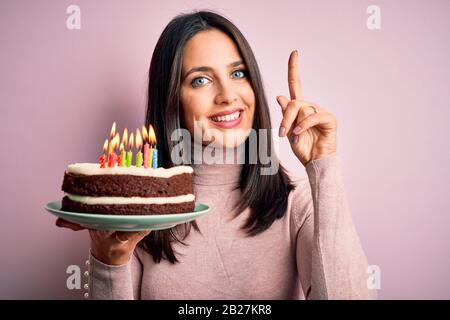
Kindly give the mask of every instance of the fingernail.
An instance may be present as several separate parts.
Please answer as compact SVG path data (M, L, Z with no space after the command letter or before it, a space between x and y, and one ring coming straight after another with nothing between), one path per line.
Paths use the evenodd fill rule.
M279 137L284 137L286 129L284 127L280 127L279 130Z
M297 143L299 139L300 138L296 135L293 140L293 143L296 144L297 144Z
M293 131L294 134L299 134L301 132L301 128L298 126L296 126Z

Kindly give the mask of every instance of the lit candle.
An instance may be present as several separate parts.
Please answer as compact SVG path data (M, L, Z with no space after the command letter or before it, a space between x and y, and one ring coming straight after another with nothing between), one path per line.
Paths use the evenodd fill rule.
M124 148L127 148L128 140L128 130L126 127L123 132L122 139L122 143L124 144Z
M158 167L158 152L156 144L157 142L156 135L154 130L152 126L150 124L149 131L149 137L150 143L154 146L152 149L152 168L155 169Z
M100 157L99 159L100 163L100 168L105 168L106 159L106 155L105 154L108 148L108 139L106 139L103 146L103 153Z
M156 144L152 151L152 168L155 169L158 167L158 152Z
M149 156L148 167L153 167L152 163L153 157L153 143L150 137L151 132L153 132L154 135L154 133L153 129L151 125L149 125L149 131L148 129L149 135L149 145L150 143Z
M126 161L126 154L124 148L124 146L123 141L120 145L120 155L119 159L120 165L121 167L125 167Z
M133 152L132 154L132 149L134 146L134 133L131 133L128 146L129 150L127 153L126 166L129 167L131 166L132 162Z
M118 157L115 151L116 147L119 146L120 140L119 133L116 133L116 134L112 141L112 152L109 157L108 161L108 165L109 167L113 167L117 164L118 158Z
M116 132L116 122L113 122L113 123L110 134L110 139L108 151L108 160L110 155L113 151L113 140L115 136Z
M128 140L128 132L127 128L125 128L122 137L122 141L120 145L120 166L125 167L126 163L126 156L125 147L127 146Z
M114 138L109 142L108 161L108 167L113 167L114 165L115 158L114 147L115 140Z
M138 151L136 155L136 167L141 167L143 162L143 156L141 151L142 143L142 138L139 129L140 128L136 129L136 147Z
M118 153L116 153L116 148L119 148L120 144L120 137L119 133L116 133L114 145L113 149L114 159L114 166L118 165L118 159L119 161Z
M144 143L144 156L143 154L144 162L144 168L148 168L149 166L149 149L148 138L148 134L145 126L142 126L142 132Z

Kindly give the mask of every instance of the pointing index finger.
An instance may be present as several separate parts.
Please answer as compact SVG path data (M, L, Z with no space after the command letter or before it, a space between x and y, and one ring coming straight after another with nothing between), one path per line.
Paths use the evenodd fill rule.
M289 58L288 67L288 82L291 99L292 100L296 99L297 100L303 100L302 92L301 87L301 82L299 77L298 76L298 69L297 65L298 55L298 51L296 50L292 52L291 53Z

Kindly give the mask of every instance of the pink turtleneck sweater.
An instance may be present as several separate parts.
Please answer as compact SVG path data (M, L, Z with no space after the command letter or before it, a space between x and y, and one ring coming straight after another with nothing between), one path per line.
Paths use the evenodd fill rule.
M116 266L105 265L90 255L89 278L89 295L91 299L369 299L376 298L376 292L367 288L367 261L354 227L345 194L339 156L334 156L312 161L306 167L308 178L293 179L296 186L289 196L287 211L283 218L276 220L267 231L250 238L240 228L249 213L247 209L232 221L230 210L242 195L238 187L241 165L194 165L194 184L197 202L210 205L210 212L196 220L202 235L192 229L185 241L189 246L175 245L180 263L172 264L165 260L155 264L150 255L140 248L136 249L132 258L127 264Z

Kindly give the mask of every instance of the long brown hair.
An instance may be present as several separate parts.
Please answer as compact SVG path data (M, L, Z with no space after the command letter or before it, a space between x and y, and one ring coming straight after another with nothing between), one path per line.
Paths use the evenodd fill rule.
M235 43L248 70L249 80L255 94L256 105L253 125L253 129L267 129L267 156L274 161L276 155L271 153L272 148L271 123L268 105L263 87L259 69L254 55L246 39L234 24L221 15L211 11L196 11L192 13L178 15L166 26L157 43L150 63L146 117L146 125L153 124L158 138L158 159L161 166L168 168L174 166L170 155L175 144L170 138L173 131L180 128L180 114L181 110L180 97L183 50L188 40L199 32L213 29L217 29L227 34ZM288 196L293 187L282 165L275 175L261 175L260 171L263 166L259 160L253 164L249 164L249 139L245 141L246 160L241 171L240 186L242 196L235 208L237 215L245 209L250 207L250 216L242 228L246 230L249 236L253 236L268 229L276 219L283 217L287 207ZM200 231L195 221L166 230L153 231L138 244L152 255L155 262L159 263L162 259L166 259L173 263L179 262L171 245L176 242L186 245L183 241L189 233L192 225L196 231Z

